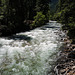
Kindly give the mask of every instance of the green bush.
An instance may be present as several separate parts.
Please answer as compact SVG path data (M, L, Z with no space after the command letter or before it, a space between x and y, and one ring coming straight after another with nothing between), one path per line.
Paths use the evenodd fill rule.
M70 23L68 24L70 28L70 29L75 28L75 22Z
M37 14L34 18L34 23L33 21L32 26L36 26L34 27L40 26L44 24L45 24L46 20L45 14L44 16L42 13L43 12L37 12Z

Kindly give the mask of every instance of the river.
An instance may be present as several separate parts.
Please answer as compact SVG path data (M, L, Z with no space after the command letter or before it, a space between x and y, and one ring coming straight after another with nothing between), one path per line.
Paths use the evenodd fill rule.
M1 37L0 40L0 75L53 75L53 70L52 72L53 68L51 67L55 66L56 61L58 56L58 52L60 51L60 47L64 44L63 43L61 40L64 36L65 35L61 30L61 24L58 23L54 21L49 22L51 23L47 23L47 24L43 26L30 31L18 33L15 35L8 37Z

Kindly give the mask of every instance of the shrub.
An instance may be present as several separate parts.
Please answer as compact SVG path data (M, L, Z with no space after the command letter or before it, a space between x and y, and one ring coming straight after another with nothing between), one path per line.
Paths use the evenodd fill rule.
M34 20L32 24L32 26L36 26L34 27L40 26L44 24L45 24L46 20L45 14L44 16L42 13L43 12L37 12L37 14L38 15L34 16Z

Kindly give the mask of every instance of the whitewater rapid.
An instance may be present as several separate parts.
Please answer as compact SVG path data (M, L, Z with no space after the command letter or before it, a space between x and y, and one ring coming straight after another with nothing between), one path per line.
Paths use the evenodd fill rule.
M0 38L0 75L52 75L52 68L55 64L58 52L60 51L60 47L64 44L63 43L61 40L65 34L61 31L61 24L57 23L54 21L50 22L52 23L46 23L48 24L43 26L30 31L18 33L15 35L8 37L4 37Z

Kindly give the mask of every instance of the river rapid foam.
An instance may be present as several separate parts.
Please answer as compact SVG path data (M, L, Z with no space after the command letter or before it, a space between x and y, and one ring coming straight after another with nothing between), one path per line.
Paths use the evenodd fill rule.
M61 24L51 21L51 23L47 23L49 24L43 26L27 32L18 33L15 35L8 37L4 38L0 38L0 75L52 75L52 65L53 67L56 61L58 51L59 52L61 45L62 47L63 42L61 40L64 35L65 35L61 30Z

